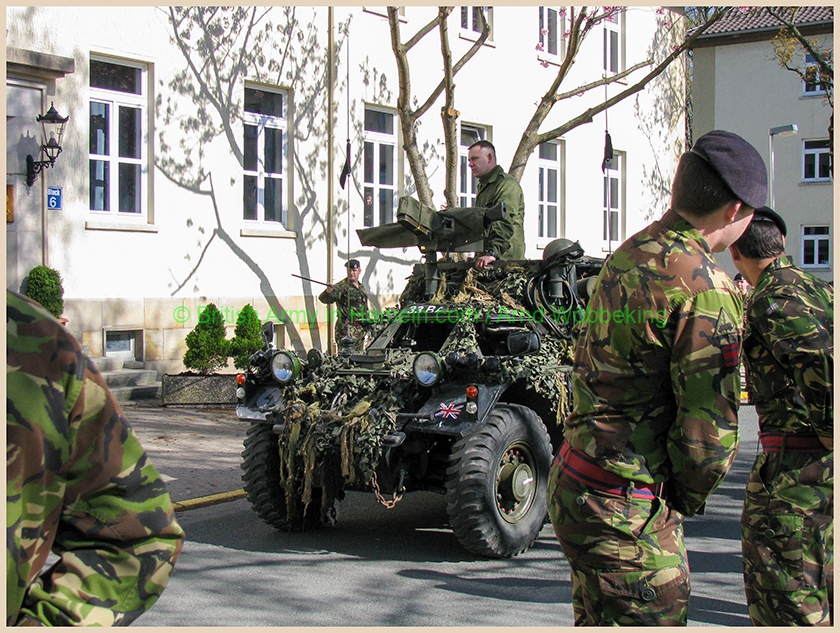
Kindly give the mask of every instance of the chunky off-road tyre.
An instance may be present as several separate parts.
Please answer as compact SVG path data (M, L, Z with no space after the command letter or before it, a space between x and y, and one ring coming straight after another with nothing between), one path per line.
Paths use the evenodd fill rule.
M242 478L246 495L253 509L261 520L279 530L295 532L317 528L320 524L321 490L313 490L313 497L304 517L302 500L298 497L291 518L288 514L285 491L280 481L280 458L278 446L278 436L273 432L270 424L260 423L252 423L247 431L242 454Z
M501 404L495 407L481 429L457 441L453 446L446 478L447 511L453 531L463 546L473 553L494 558L515 556L531 547L543 526L547 512L546 489L552 454L548 435L542 422L533 410L519 405Z

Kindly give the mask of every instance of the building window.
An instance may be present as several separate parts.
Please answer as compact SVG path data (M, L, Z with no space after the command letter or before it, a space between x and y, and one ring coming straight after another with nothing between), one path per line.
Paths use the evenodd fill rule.
M484 7L461 7L461 18L460 22L461 30L461 35L469 39L477 39L482 31L482 25L479 13L479 9L483 9L485 18L490 28L487 41L492 41L493 35L493 6L486 6Z
M95 211L121 214L125 217L143 216L147 211L148 183L147 70L145 65L126 62L117 63L91 58L90 63L89 177L90 210Z
M364 129L364 227L371 227L390 223L394 221L394 212L396 208L396 153L397 141L395 129L395 117L393 113L366 107Z
M607 244L607 249L611 251L616 247L621 240L621 210L623 203L623 184L622 155L615 151L613 158L606 162L603 180L604 185L603 194L603 239Z
M539 57L546 60L559 59L563 53L562 47L563 43L563 25L565 10L551 7L538 7L539 13L539 21L538 44L537 49L540 54Z
M823 225L818 226L804 226L802 238L802 267L826 267L830 266L830 235L829 226Z
M539 154L538 171L539 175L538 212L538 238L556 238L558 234L558 221L560 205L560 147L558 143L552 142L539 144Z
M468 148L476 142L487 138L486 129L482 127L463 124L461 126L459 150L459 207L469 207L474 206L477 190L478 181L469 169L468 160Z
M286 96L283 92L260 88L246 87L244 96L243 187L243 219L250 221L285 224L287 220L287 206L285 202L285 175L287 171L287 137Z
M816 181L826 181L830 180L830 149L828 140L812 140L803 142L803 180L811 182Z
M803 82L803 95L809 96L818 95L824 95L826 92L826 83L820 80L820 76L819 67L814 57L806 52L804 65L805 79Z
M619 73L622 69L622 13L619 8L615 8L603 21L603 67L605 71L612 73Z

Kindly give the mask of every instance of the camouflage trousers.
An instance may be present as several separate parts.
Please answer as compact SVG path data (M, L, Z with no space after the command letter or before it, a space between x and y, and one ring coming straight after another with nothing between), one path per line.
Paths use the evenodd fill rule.
M354 339L353 350L359 352L364 351L366 345L368 341L368 328L354 323L344 324L338 321L335 325L335 330L334 334L336 345L341 349L341 339L348 335Z
M748 481L741 522L745 591L752 625L777 626L812 625L832 625L833 615L833 451L821 454L764 452L757 456Z
M683 514L671 509L660 496L643 499L596 490L573 479L555 460L548 481L549 516L571 570L572 598L576 626L657 625L686 626L690 589L689 568L682 530Z

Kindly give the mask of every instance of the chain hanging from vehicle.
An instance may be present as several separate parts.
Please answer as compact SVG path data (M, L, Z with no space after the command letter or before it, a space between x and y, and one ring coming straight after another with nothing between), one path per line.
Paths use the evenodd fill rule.
M378 483L376 473L372 472L371 485L376 499L380 504L389 509L393 509L399 501L403 500L404 490L400 485L400 492L393 492L393 497L389 500L382 496Z

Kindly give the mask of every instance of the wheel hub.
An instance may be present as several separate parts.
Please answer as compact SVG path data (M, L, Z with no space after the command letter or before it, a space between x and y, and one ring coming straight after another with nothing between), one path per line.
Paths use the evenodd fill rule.
M527 464L521 464L516 468L512 477L512 492L517 501L521 501L528 498L533 487L534 480L531 469Z
M497 506L502 518L511 523L517 523L526 515L536 494L536 482L530 462L530 453L525 446L513 445L505 452L500 462L497 478L496 494Z

